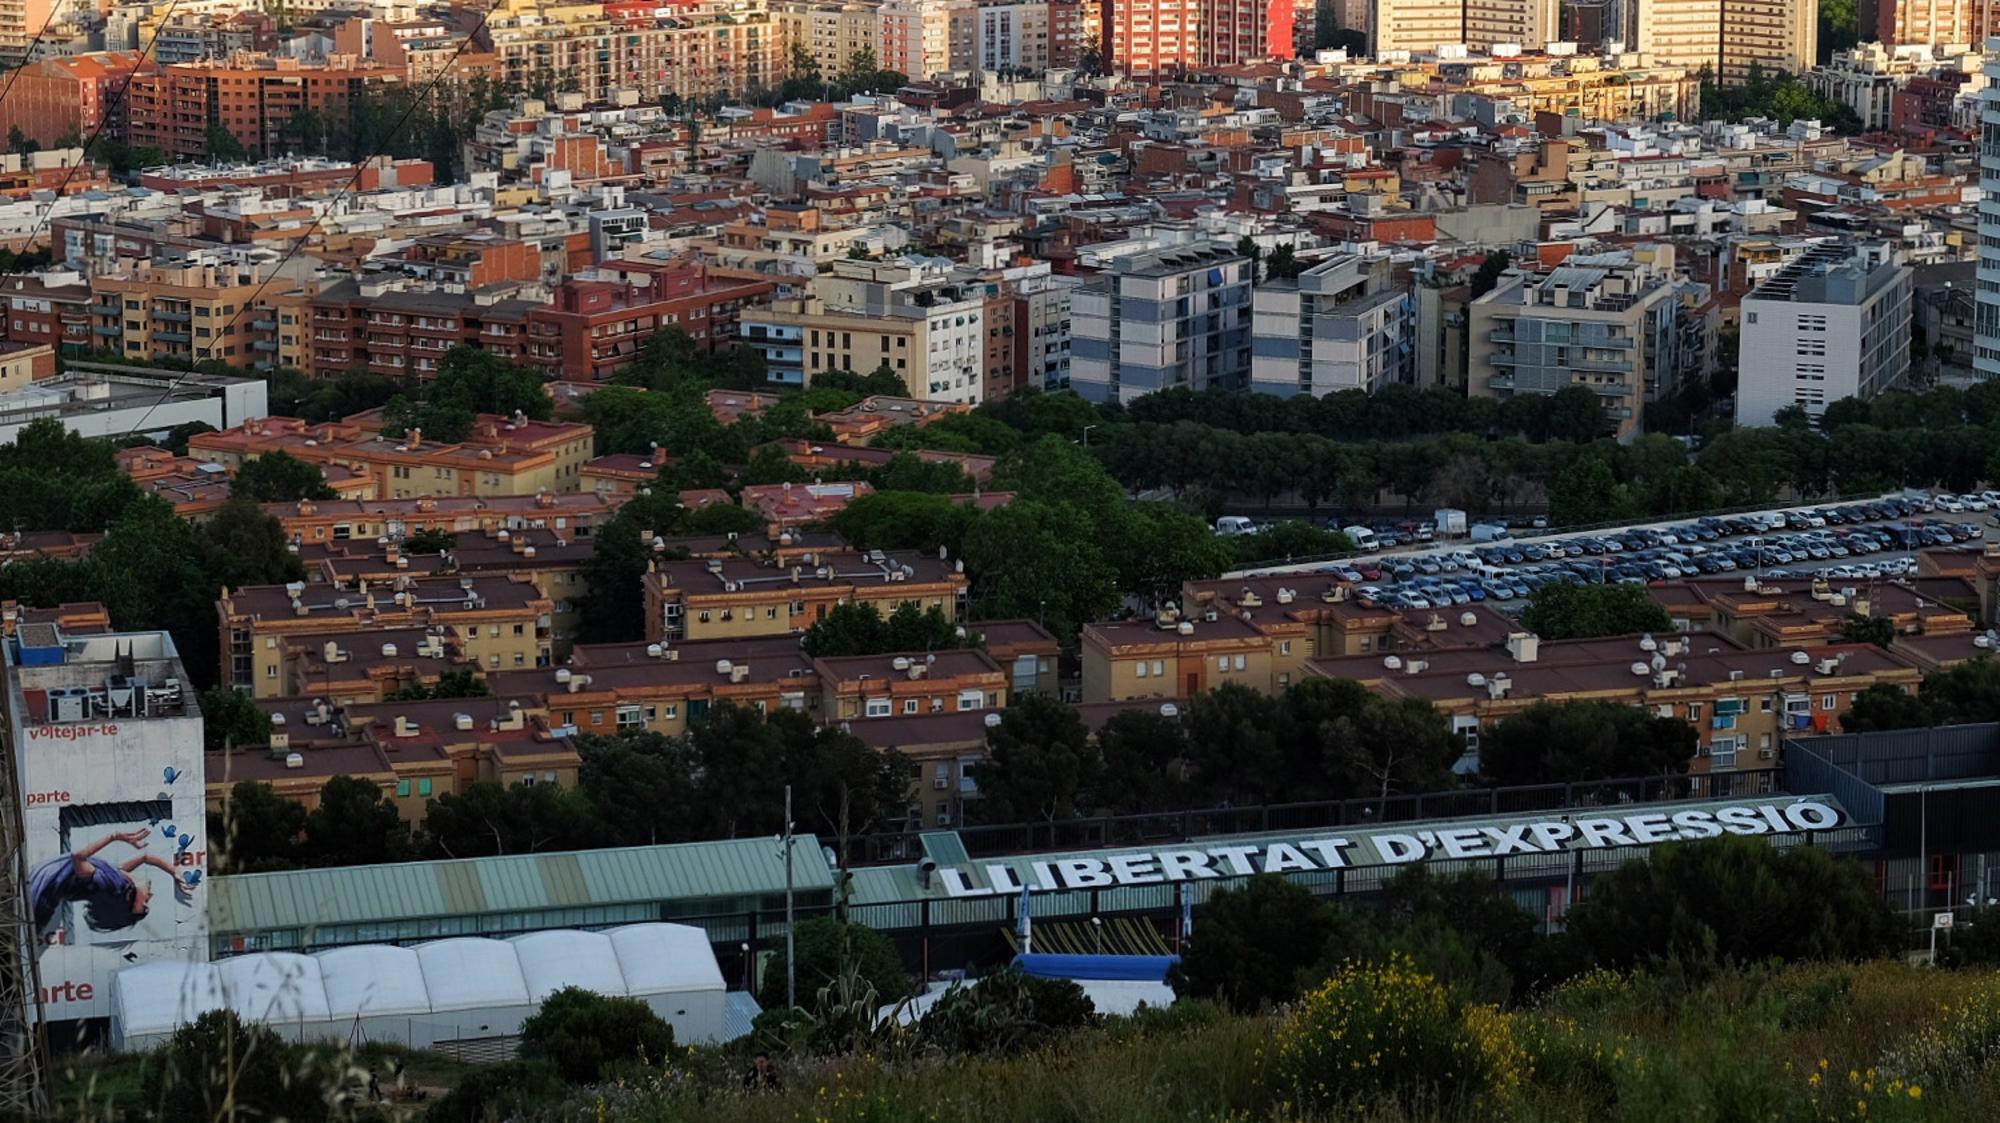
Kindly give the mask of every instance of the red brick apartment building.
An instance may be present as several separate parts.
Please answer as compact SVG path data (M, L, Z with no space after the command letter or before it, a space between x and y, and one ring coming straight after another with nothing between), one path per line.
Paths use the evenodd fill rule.
M241 52L227 58L171 65L132 78L129 91L129 142L134 146L156 146L174 160L205 157L209 124L218 123L251 153L268 155L288 150L287 127L298 111L310 109L331 120L344 119L349 98L364 88L399 84L406 80L406 69L348 55L332 55L319 64L296 59Z
M150 59L141 65L138 51L112 51L49 59L29 64L8 79L12 85L7 97L0 104L0 133L18 126L28 138L47 148L70 129L87 138L103 124L107 133L115 136L123 132L125 100L120 96L136 71L149 74L156 68Z

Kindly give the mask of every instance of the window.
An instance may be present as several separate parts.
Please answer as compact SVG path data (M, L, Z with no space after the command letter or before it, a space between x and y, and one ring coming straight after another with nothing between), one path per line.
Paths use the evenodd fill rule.
M1136 670L1136 677L1141 679L1149 677L1149 668L1148 663L1144 660L1140 660L1137 665Z
M892 710L890 700L885 698L873 698L866 700L864 714L868 717L886 717L891 715Z
M512 634L517 637L523 636L525 625L517 623L512 626Z
M920 703L920 699L905 699L903 707L903 713L907 715L913 715L919 713Z
M1216 669L1218 673L1226 673L1229 669L1229 660L1228 656L1218 656L1216 659Z
M1233 666L1236 671L1241 672L1247 670L1247 655L1239 654L1234 657Z
M1696 702L1688 704L1687 719L1692 722L1697 722L1701 720L1703 715L1703 704Z
M1836 705L1836 695L1831 694L1821 697L1821 709L1828 711L1835 709Z
M673 721L678 719L678 704L672 703L664 705L664 718L669 721Z
M1154 660L1151 665L1152 667L1152 672L1155 677L1165 677L1164 660Z
M1769 697L1760 698L1760 712L1765 713L1769 713L1773 711L1773 700Z
M420 778L417 784L417 794L421 797L428 797L432 795L433 791L433 780L430 778Z
M1292 641L1281 641L1279 647L1279 652L1281 656L1290 656L1292 652Z
M278 667L275 665L266 665L266 679L275 679L277 676Z
M411 782L406 779L398 781L396 791L397 796L401 798L406 798L410 796L411 792Z
M961 691L958 697L958 707L959 711L977 710L982 708L984 698L982 692L975 690Z
M602 726L603 711L591 711L589 714L589 724L593 726Z

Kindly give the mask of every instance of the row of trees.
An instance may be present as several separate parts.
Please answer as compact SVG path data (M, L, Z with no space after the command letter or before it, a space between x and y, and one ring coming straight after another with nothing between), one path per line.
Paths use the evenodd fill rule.
M1894 686L1879 684L1860 692L1842 722L1843 731L1854 733L2000 721L2000 661L1984 656L1925 674L1919 692L1912 695Z
M237 782L210 829L222 867L239 872L300 867L374 864L423 857L456 858L679 842L773 834L783 829L785 785L791 785L797 827L833 839L881 830L904 808L911 767L898 753L877 750L835 727L820 728L802 712L783 709L769 715L725 703L713 707L680 738L643 733L580 737L580 775L577 786L479 784L428 800L422 832L412 837L376 782L336 776L325 784L317 807L309 813L260 782Z

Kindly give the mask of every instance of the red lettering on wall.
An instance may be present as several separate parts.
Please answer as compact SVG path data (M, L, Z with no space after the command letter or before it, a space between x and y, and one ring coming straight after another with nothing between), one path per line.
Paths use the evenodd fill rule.
M65 1002L87 1002L93 1000L95 992L93 984L71 980L48 983L40 991L41 1004L48 1005Z
M31 807L39 805L58 804L67 804L71 802L71 797L68 792L60 790L33 792L27 794L26 805Z
M119 729L116 723L92 723L88 724L66 724L38 725L29 727L27 734L29 741L45 740L75 741L94 736L116 737Z

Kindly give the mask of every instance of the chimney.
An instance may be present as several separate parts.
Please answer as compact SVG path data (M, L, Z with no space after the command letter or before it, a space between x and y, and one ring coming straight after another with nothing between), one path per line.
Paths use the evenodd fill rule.
M1506 642L1506 649L1511 658L1518 663L1533 663L1537 661L1539 650L1539 636L1530 632L1509 633Z
M408 430L406 443L411 450L416 450L421 447L422 437L422 430L419 428L412 428Z

